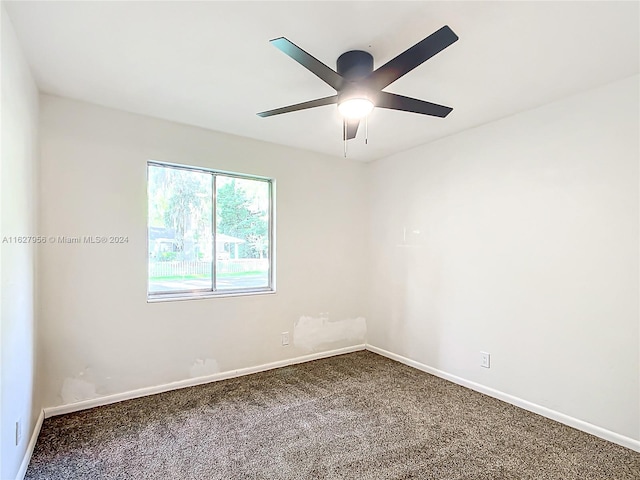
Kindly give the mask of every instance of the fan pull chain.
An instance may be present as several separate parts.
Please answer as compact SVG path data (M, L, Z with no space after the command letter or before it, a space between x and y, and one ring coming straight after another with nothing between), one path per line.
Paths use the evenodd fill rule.
M365 145L369 144L368 143L368 114L365 118Z
M347 122L344 118L343 121L343 129L344 149L344 157L347 158Z

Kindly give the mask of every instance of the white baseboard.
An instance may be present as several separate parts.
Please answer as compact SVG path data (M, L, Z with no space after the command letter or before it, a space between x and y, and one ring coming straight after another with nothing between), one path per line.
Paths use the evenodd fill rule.
M169 383L100 397L64 405L44 408L44 418L51 417L115 403L122 401L208 383L242 376L287 366L358 351L365 349L365 345L361 344L328 351L320 352L252 367L213 374Z
M374 346L367 344L365 349L444 379L511 404L587 433L594 435L627 448L640 452L640 441L630 438L559 412L483 385L448 373Z
M22 461L20 467L16 476L16 480L23 480L25 475L33 453L37 440L43 424L45 417L44 412L42 409L36 421L36 423Z

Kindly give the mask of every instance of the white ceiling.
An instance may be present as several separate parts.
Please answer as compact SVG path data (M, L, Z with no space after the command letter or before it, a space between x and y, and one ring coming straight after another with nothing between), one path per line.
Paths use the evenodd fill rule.
M270 39L283 35L334 69L338 55L354 48L371 52L376 68L446 24L454 30L461 39L384 90L454 107L446 120L409 113L377 109L369 117L369 145L364 145L363 128L349 144L349 158L364 160L379 158L594 87L639 73L639 2L427 2L423 1L293 2L4 2L41 91L220 131L339 156L343 153L341 122L334 105L268 118L256 117L257 112L333 94L333 89L268 43Z

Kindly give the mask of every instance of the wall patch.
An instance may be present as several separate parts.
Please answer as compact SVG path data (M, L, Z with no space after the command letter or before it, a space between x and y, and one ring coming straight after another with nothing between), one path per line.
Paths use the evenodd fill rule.
M367 329L365 317L350 318L336 321L330 321L328 314L320 314L320 317L301 316L294 326L294 345L305 350L314 350L323 345L341 341L355 341L364 342L366 337Z

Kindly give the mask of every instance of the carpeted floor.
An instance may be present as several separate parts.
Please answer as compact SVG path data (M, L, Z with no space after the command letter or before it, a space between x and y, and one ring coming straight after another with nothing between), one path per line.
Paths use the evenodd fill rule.
M364 351L134 400L45 420L26 478L31 480L52 479L288 479L488 479L640 480L640 454L369 352Z

